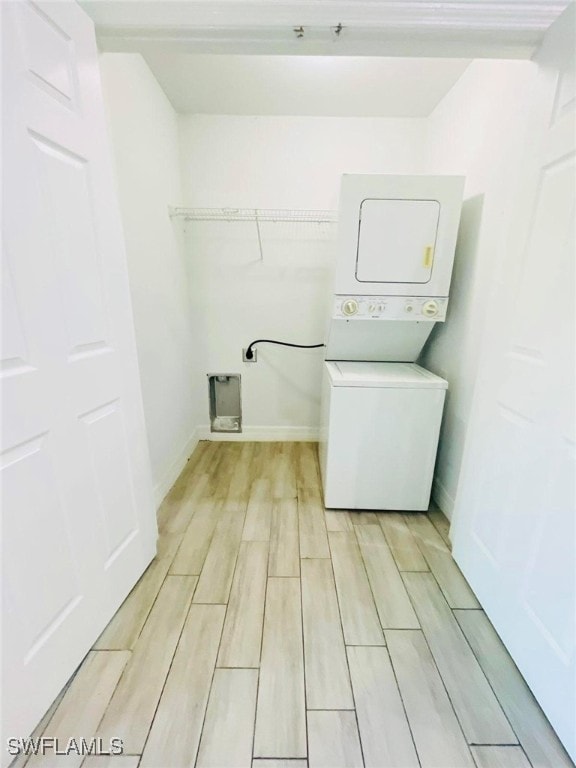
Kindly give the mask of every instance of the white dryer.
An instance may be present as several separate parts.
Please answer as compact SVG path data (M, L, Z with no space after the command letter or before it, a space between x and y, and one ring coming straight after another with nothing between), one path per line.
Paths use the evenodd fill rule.
M445 320L464 184L463 176L438 176L343 175L340 194L339 229L334 284L326 352L327 360L416 361L435 323Z
M427 511L429 501L443 407L447 385L446 381L415 364L342 361L326 363L323 377L320 460L325 506L329 508Z

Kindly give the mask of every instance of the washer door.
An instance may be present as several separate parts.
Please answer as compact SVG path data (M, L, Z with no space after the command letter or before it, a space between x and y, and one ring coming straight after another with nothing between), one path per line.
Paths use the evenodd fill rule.
M433 200L364 199L361 204L356 265L356 279L361 282L384 283L425 284L431 280L440 209L440 202Z

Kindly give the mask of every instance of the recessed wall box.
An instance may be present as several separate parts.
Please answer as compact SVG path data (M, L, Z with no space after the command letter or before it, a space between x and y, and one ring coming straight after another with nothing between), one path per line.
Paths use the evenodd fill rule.
M241 375L224 373L222 374L208 374L209 392L209 407L211 432L238 433L242 432L241 387Z

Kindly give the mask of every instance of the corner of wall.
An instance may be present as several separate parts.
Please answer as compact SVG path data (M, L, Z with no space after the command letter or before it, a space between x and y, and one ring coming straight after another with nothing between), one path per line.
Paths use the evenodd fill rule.
M202 437L203 431L201 427L196 427L178 455L168 467L154 487L153 492L156 509L158 509L170 489L179 477Z
M455 498L450 494L441 481L437 474L435 476L433 481L432 494L432 499L448 519L452 520L455 504Z
M200 410L198 403L197 368L192 352L197 338L191 316L182 234L168 216L168 205L182 204L182 181L177 113L141 54L103 54L100 59L126 246L142 391L155 497L158 504L178 475L195 446Z
M485 334L485 324L497 252L504 257L505 217L501 214L508 209L514 192L514 180L521 166L525 124L530 118L530 80L534 67L527 61L474 60L428 118L427 169L429 173L461 174L467 178L450 292L450 300L446 322L436 328L422 355L423 364L449 381L450 395L446 403L434 482L433 496L450 519L455 508L461 462L476 384L480 348Z

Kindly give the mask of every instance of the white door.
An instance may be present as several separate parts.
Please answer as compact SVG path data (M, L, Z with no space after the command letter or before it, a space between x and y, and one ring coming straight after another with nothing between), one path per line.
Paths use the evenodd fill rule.
M531 217L514 214L510 231L509 262L497 279L490 305L487 334L492 346L483 351L456 503L453 539L456 559L568 751L576 758L575 725L575 514L576 452L575 429L575 157L574 4L549 31L536 59L540 69L536 86L549 95L549 110L543 110L540 136L535 136L535 154L518 186L519 211L532 210Z
M407 284L414 283L424 284L430 282L440 213L440 203L435 200L364 199L361 204L356 269L356 279L361 282L401 283Z
M155 553L156 527L123 242L108 150L93 24L75 2L57 2L45 5L22 2L2 3L3 82L4 240L2 275L2 435L1 468L3 527L3 737L27 737Z

